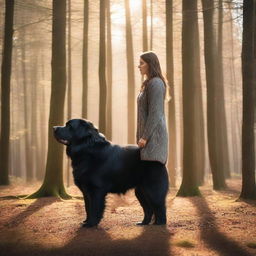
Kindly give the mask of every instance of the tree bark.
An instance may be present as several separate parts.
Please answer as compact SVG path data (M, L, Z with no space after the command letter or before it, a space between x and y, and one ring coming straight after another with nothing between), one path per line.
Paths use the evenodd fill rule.
M107 0L106 12L107 20L107 93L107 123L106 136L108 140L112 140L112 40L111 21L110 2L110 0Z
M84 0L84 14L83 33L83 50L82 69L82 79L83 83L82 98L82 116L83 118L87 118L88 112L88 105L87 107L88 99L88 36L89 16L89 4L88 0Z
M172 98L168 103L168 115L169 147L168 149L169 153L168 162L167 164L169 173L170 181L170 186L175 188L176 184L176 174L175 170L176 162L176 154L177 156L176 147L176 134L175 111L175 106L174 83L174 66L173 61L174 63L173 56L173 0L166 0L166 73L170 91L170 94Z
M248 199L256 199L255 171L255 138L254 133L255 111L255 107L256 73L255 69L256 63L256 55L254 49L256 42L254 35L256 31L256 4L254 0L245 0L243 3L243 28L242 51L242 71L243 93L243 110L242 133L242 190L239 198Z
M13 35L13 28L14 6L14 0L5 0L5 19L4 38L4 42L2 58L1 77L1 126L0 149L0 185L9 185L9 156L10 134L10 91L11 71L12 57Z
M106 121L107 123L106 116L107 93L106 72L106 43L105 28L106 0L102 0L101 2L100 0L100 43L99 64L99 84L100 88L99 117L99 129L101 133L105 134L106 132Z
M148 41L147 24L147 0L142 0L142 19L143 27L142 25L143 41L143 52L148 51Z
M128 93L128 143L131 144L135 143L135 85L134 64L134 59L133 46L132 31L131 24L130 11L129 0L125 0L125 5L126 27L126 49L127 63Z
M229 149L228 145L227 130L227 122L224 97L225 92L224 91L224 87L223 64L223 0L218 0L218 27L217 50L217 59L218 75L217 90L216 88L217 94L217 99L218 103L216 105L217 109L217 113L219 113L219 120L222 121L217 123L219 124L218 131L219 143L220 143L218 151L219 153L219 158L221 162L221 169L224 171L225 177L229 178L231 177L230 168Z
M56 141L53 135L53 126L59 125L63 125L64 120L64 107L66 87L66 1L58 0L53 0L53 14L52 37L52 86L50 104L50 109L48 133L48 152L47 157L46 172L43 184L38 191L27 197L30 198L34 198L48 196L55 196L63 198L71 198L66 192L63 182L63 145L62 145Z
M220 113L218 113L217 107L218 101L217 103L218 93L217 95L218 72L216 58L216 47L214 31L213 23L214 5L213 0L202 0L203 11L204 27L204 40L205 62L206 75L207 93L207 131L208 139L209 157L210 163L213 179L213 188L216 190L224 189L226 186L223 167L222 162L219 155L220 149L220 140L222 139L218 131L219 127L220 120Z
M195 47L195 102L195 136L196 142L197 142L195 146L195 152L197 152L195 156L196 158L196 171L197 183L199 186L203 185L204 181L205 167L205 137L204 120L203 105L202 92L201 73L200 54L199 31L198 18L198 14L196 11L195 16L196 14L195 35L194 41Z
M183 169L183 173L182 182L179 190L176 196L194 196L201 195L197 185L196 172L197 172L196 165L196 150L197 142L195 138L196 130L195 120L196 106L196 99L195 95L197 83L195 78L196 74L196 63L195 59L196 51L196 47L195 43L197 16L196 12L197 10L197 0L183 0L182 5L182 11L183 15L182 20L182 84L183 106Z

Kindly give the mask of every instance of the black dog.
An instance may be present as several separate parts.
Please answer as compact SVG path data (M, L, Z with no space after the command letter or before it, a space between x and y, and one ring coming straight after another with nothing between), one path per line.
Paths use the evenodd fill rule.
M128 189L135 188L135 193L144 211L144 218L140 225L145 225L149 224L154 213L155 219L154 224L166 224L166 213L165 200L168 189L168 175L165 166L160 163L140 160L140 154L138 146L131 146L123 147L111 144L103 135L98 132L91 122L80 119L73 119L67 122L65 126L58 127L54 127L54 134L56 139L61 143L67 145L67 155L71 158L75 183L83 193L87 218L84 222L83 226L88 227L96 226L102 220L105 204L105 198L108 193L124 194Z

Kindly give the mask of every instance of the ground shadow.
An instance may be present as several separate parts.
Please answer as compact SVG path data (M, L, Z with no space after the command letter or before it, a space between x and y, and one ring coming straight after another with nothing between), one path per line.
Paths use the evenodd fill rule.
M201 239L206 243L208 247L218 252L218 255L229 256L239 255L240 256L253 256L248 251L241 246L235 241L228 237L224 234L218 230L216 219L209 207L204 197L200 197L192 198L191 196L190 200L197 210L200 217L201 217L199 225Z
M112 239L110 234L102 228L98 228L86 229L82 228L78 229L76 234L71 241L67 243L64 247L57 250L51 252L51 255L98 255L103 256L107 255L116 256L132 256L137 255L144 256L156 255L167 256L172 255L170 245L170 238L171 232L164 226L147 226L143 227L133 227L134 231L140 233L138 236L132 239ZM122 227L120 237L125 237L126 233L131 227Z
M138 233L140 233L135 239L112 239L111 235L107 231L102 228L92 228L88 229L84 228L79 228L71 240L64 246L57 248L46 248L39 245L22 243L15 247L13 243L7 244L0 244L1 256L28 256L26 255L35 256L41 255L46 256L121 256L132 256L136 255L141 256L169 256L173 255L170 247L171 243L170 238L171 233L169 231L165 226L148 226L144 227L121 227L120 237L125 237L127 231L131 228L138 229Z
M17 215L11 218L4 226L11 228L18 226L20 224L27 218L31 215L38 211L44 207L53 203L54 203L61 200L60 199L53 197L47 197L43 198L36 199L36 201L31 204L23 211Z

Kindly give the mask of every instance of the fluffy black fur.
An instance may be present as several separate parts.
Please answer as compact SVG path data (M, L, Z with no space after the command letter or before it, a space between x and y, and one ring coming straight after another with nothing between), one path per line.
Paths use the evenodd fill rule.
M166 167L161 163L140 160L140 154L138 146L129 146L123 147L111 144L89 121L80 119L73 119L67 122L65 126L54 127L54 134L56 139L61 143L67 145L67 155L71 158L75 183L83 193L87 218L84 222L84 227L89 227L96 226L102 220L105 204L105 198L108 193L115 193L119 194L124 193L131 188L135 188L135 193L144 211L144 218L142 222L137 224L145 225L149 224L154 213L155 217L155 224L161 225L166 223L166 213L165 200L168 189L168 177Z

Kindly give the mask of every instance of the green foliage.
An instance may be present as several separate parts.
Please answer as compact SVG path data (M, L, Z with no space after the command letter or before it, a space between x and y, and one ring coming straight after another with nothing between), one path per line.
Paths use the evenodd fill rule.
M180 247L189 248L194 248L195 246L193 242L186 240L182 240L177 242L176 241L175 245Z

